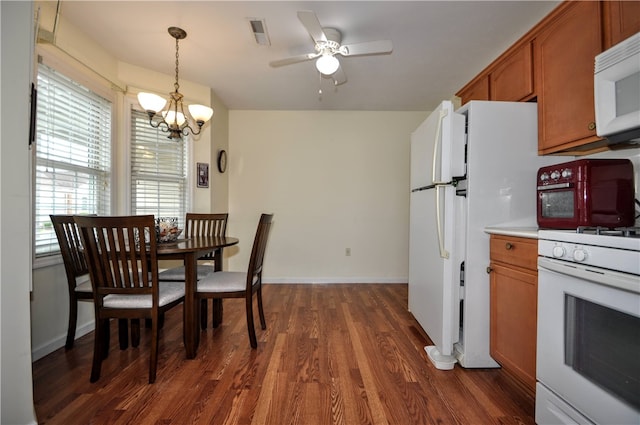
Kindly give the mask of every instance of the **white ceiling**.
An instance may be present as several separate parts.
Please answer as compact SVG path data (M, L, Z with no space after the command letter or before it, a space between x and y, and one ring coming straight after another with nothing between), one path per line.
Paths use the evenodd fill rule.
M442 1L253 1L62 1L60 5L61 26L66 19L122 61L170 75L175 73L175 40L166 32L169 26L178 26L187 31L188 37L180 42L180 77L212 88L229 109L288 110L385 110L389 111L432 110L443 99L449 98L557 5L559 1ZM267 65L272 61L313 51L313 42L297 17L299 10L313 10L323 26L341 30L343 44L385 39L392 40L394 48L392 54L339 58L349 81L335 89L330 79L321 79L312 61L274 68ZM271 43L270 47L256 44L247 18L264 19ZM324 92L320 100L319 87Z

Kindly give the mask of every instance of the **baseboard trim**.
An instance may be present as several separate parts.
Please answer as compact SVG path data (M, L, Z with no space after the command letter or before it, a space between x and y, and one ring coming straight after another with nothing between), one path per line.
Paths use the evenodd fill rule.
M55 351L60 348L64 347L66 342L66 333L36 348L32 348L32 363ZM94 322L92 319L91 321L77 328L75 338L77 339L93 331L94 329Z
M361 277L339 278L271 278L273 277L267 278L263 278L263 283L268 284L407 284L408 280L407 278L381 278Z

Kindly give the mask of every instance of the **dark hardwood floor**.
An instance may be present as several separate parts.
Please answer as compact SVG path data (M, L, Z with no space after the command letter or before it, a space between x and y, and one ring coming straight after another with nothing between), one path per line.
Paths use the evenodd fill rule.
M407 284L265 285L263 292L268 330L257 329L258 350L251 350L247 334L243 300L225 300L224 323L220 328L203 330L196 360L186 360L182 339L182 306L167 313L164 327L161 331L157 379L155 384L148 385L149 330L143 330L140 346L122 351L118 348L117 328L113 323L110 356L104 361L101 378L96 384L89 383L92 356L93 332L78 339L72 351L61 349L35 362L33 368L35 408L39 424L234 424L275 425L384 424L397 425L432 424L533 424L534 400L520 391L501 369L464 369L458 366L451 371L438 371L428 360L422 347L430 341L407 310Z

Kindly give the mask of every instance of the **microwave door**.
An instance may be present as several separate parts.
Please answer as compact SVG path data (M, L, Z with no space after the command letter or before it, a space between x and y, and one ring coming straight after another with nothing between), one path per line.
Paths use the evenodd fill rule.
M596 128L596 134L601 137L605 137L612 141L640 141L640 32L595 57L594 92Z

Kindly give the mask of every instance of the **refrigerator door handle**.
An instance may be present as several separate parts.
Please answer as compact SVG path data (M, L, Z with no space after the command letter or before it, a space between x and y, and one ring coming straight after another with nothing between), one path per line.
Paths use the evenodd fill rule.
M439 147L442 143L442 124L444 119L448 114L448 109L441 109L439 112L439 116L435 136L434 146L432 160L432 184L440 184L445 183L436 179L436 167L440 158L438 154Z
M448 259L450 255L448 251L444 248L443 222L441 214L441 194L444 187L443 185L435 185L436 193L436 220L438 241L439 245L440 257L446 259Z

